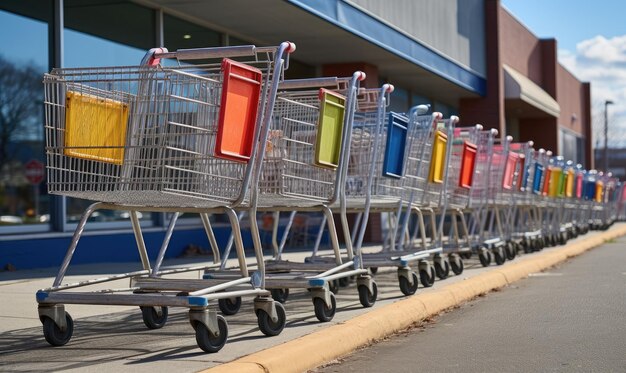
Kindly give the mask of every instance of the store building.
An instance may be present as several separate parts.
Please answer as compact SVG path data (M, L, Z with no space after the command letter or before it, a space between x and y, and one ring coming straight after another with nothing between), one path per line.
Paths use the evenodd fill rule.
M0 125L0 268L10 264L18 269L59 265L77 222L89 202L46 194L45 180L37 184L37 164L29 161L44 160L42 75L54 67L137 65L147 49L162 45L171 50L186 48L245 44L272 45L288 40L298 44L286 76L291 78L350 74L359 68L368 74L366 86L374 87L388 81L396 86L390 109L401 112L416 104L428 104L445 115L458 114L464 126L479 123L513 135L518 140L534 140L538 145L590 166L591 149L589 84L580 82L556 61L556 40L539 40L503 8L498 0L397 0L392 2L377 0L225 0L199 1L171 0L5 0L0 3L0 91ZM123 213L100 214L90 223L75 258L75 262L138 261L128 215ZM207 248L207 240L198 218L188 217L181 222L170 245L169 256L178 256L190 243ZM167 220L167 214L143 214L141 222L149 252L153 254L159 248ZM3 92L20 92L21 106L1 96ZM223 243L229 231L224 225L219 238Z

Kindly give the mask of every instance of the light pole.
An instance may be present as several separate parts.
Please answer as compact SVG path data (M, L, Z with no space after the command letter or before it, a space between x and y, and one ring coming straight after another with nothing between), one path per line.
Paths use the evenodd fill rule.
M614 104L614 102L610 100L605 100L604 105L605 106L604 111L605 118L604 125L604 149L603 153L604 171L608 173L608 117L608 105L610 105Z

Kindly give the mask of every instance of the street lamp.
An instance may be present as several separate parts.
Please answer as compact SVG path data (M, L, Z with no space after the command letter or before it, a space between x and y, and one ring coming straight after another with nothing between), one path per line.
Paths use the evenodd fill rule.
M604 155L603 153L604 171L608 173L608 117L608 105L610 105L614 104L614 102L610 100L605 100L604 104L605 108L604 109L605 118L604 133Z

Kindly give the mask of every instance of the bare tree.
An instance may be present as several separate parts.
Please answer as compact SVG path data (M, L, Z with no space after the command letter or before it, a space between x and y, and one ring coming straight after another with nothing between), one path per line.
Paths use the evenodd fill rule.
M42 77L39 69L32 63L21 65L14 64L0 55L0 171L10 158L8 145L18 136L27 136L37 130L37 119L41 117Z

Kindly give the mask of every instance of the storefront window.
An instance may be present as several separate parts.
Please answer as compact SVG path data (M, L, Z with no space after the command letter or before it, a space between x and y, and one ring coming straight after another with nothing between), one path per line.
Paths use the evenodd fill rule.
M406 89L400 88L396 86L390 98L390 103L389 110L399 113L403 113L408 111L409 107L409 93Z
M50 200L46 192L44 175L43 112L43 93L42 76L48 69L48 27L46 22L11 12L0 10L0 98L0 232L6 231L3 226L45 225L49 222ZM0 9L14 7L26 15L29 2L17 3L9 0L6 4L0 3ZM40 8L36 17L46 19L46 12Z
M154 11L127 1L109 1L105 0L91 1L66 0L65 4L64 57L64 67L130 66L139 64L146 51L155 46L155 22ZM77 222L87 207L94 202L75 198L67 198L67 222ZM99 222L126 221L130 218L129 213L122 211L98 211L92 216L92 220ZM149 212L138 215L143 220L151 220L152 216Z
M221 34L217 32L204 27L181 19L167 14L163 16L165 47L172 51L179 49L211 47L221 46Z
M427 105L432 106L432 101L428 97L413 93L411 96L411 106L423 105Z

